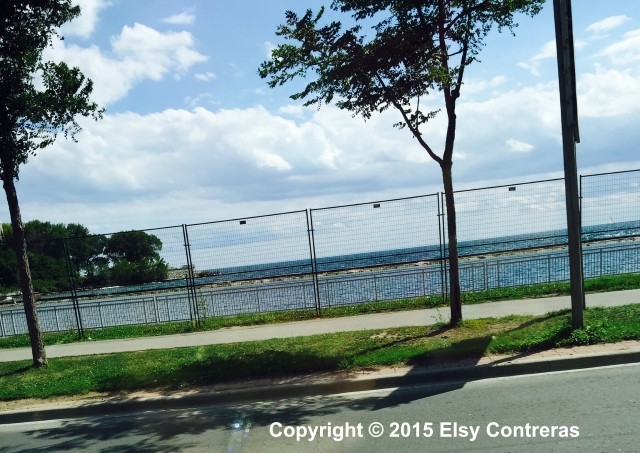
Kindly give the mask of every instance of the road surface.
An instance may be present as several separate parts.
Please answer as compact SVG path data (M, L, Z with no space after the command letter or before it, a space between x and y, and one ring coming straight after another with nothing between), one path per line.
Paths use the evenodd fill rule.
M109 416L80 419L46 421L0 426L0 451L11 453L27 451L156 452L193 451L212 452L414 452L537 452L541 451L640 452L640 364L457 383L374 391L290 400Z

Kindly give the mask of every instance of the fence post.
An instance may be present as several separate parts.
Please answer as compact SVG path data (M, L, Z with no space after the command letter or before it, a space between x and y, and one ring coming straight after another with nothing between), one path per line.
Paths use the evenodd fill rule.
M601 246L599 249L599 276L601 277L603 274L603 249Z
M582 222L583 218L582 213L582 197L583 199L582 192L582 187L583 175L579 175L579 187L578 192L579 192L578 196L579 202L579 212L581 232L581 236L583 234L582 227Z
M144 320L145 325L147 325L149 324L148 319L147 306L146 302L144 298L142 298L141 301L143 306Z
M71 295L72 303L74 310L78 332L79 337L82 338L84 337L84 332L81 314L77 293L75 279L73 275L74 271L70 255L67 238L63 238L63 247L65 255L65 261L67 269Z
M374 273L374 299L376 303L378 300L378 288L377 281L377 277Z
M441 192L438 197L438 212L439 226L440 258L441 287L443 304L447 302L448 294L448 280L446 258L447 251L446 246L445 216L444 199L444 194Z
M155 316L156 322L154 323L158 324L160 323L159 310L157 300L157 295L153 295L153 299Z
M307 226L309 245L310 259L312 274L314 297L315 310L317 315L321 317L321 307L319 287L315 241L313 222L313 210L306 210Z
M484 290L488 290L489 289L488 284L488 274L487 263L486 258L483 262L483 268Z
M99 320L101 329L102 328L104 328L104 321L102 311L102 303L103 302L99 301L97 303Z
M182 226L185 251L187 264L187 271L186 278L188 301L191 321L198 327L200 326L200 319L198 311L197 297L195 285L195 281L193 265L191 254L190 245L187 226L184 223Z

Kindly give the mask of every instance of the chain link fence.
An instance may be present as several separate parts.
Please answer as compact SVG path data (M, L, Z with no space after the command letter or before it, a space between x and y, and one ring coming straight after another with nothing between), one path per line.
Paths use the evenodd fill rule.
M458 249L460 258L460 289L464 292L567 280L567 242L564 179L549 180L458 191L454 193L456 208ZM443 222L443 229L447 233L447 223ZM443 240L448 241L446 233Z
M423 196L147 230L34 241L29 243L31 269L34 281L41 292L37 294L39 318L44 332L79 331L123 325L157 324L176 321L198 323L207 318L289 310L314 310L318 314L329 307L430 296L447 296L447 235L443 193ZM461 285L464 292L569 280L564 183L560 179L455 192ZM640 272L640 197L640 170L581 176L581 194L585 277ZM0 297L0 338L28 332L18 294L9 294ZM0 286L7 287L17 274L14 255L6 241L0 241Z
M298 309L317 309L317 298L314 293L312 254L308 210L186 226L189 255L195 274L193 282L196 289L196 298L200 317L225 316L246 313L258 313Z
M640 170L589 175L580 177L582 223L582 239L584 246L584 277L640 272L640 243L636 242L640 235Z
M440 273L442 256L439 217L440 211L438 194L311 210L314 258L320 307L328 307L439 294L446 290Z

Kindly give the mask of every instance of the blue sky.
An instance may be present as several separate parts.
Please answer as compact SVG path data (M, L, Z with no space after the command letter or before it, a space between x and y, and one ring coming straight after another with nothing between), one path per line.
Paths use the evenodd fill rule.
M287 86L272 90L257 76L257 68L278 40L274 33L288 8L301 13L307 6L316 9L324 2L225 0L162 1L152 0L80 0L84 15L62 29L66 39L47 51L48 59L62 59L81 68L95 82L94 99L108 109L102 122L83 121L78 144L61 139L23 166L18 187L24 220L36 219L67 223L82 223L96 233L177 225L432 193L442 190L439 168L404 130L393 129L398 113L389 111L365 122L331 106L305 109L288 97L294 89ZM552 3L548 2L541 14L533 18L522 17L516 35L491 33L479 62L468 70L458 109L459 124L454 161L454 183L457 190L563 176ZM640 3L623 0L573 0L581 140L577 150L580 173L640 168L637 146L640 115ZM437 150L442 143L445 118L441 114L426 130L427 139ZM0 220L8 220L6 205L1 204ZM427 101L438 107L440 99L436 96Z

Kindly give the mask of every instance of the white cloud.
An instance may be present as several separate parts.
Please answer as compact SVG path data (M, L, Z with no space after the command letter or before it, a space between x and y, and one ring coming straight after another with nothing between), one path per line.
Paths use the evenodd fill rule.
M322 153L323 143L322 137L317 137L313 146L306 145L303 131L293 123L272 115L261 108L214 113L204 108L197 108L191 112L184 110L169 110L148 115L129 113L107 116L97 124L88 123L81 136L81 145L67 142L56 143L55 152L43 154L34 159L33 168L52 177L60 175L67 166L74 168L75 180L80 184L88 184L94 194L125 193L132 191L141 195L159 193L188 191L198 188L207 188L239 198L246 197L246 193L236 192L237 187L255 184L273 173L291 170L295 165L307 170L319 164L313 162L316 152Z
M595 65L595 72L583 74L578 81L578 98L579 116L599 118L624 117L634 113L640 112L640 76L637 71L627 70L606 69L599 65Z
M272 152L266 151L262 149L257 148L253 150L253 154L255 158L257 166L260 168L267 167L273 168L279 171L291 171L293 167L281 156Z
M585 48L589 43L588 41L576 39L575 41L574 39L574 50L580 50Z
M278 113L285 115L287 115L297 117L303 117L306 109L301 105L296 105L288 104L290 105L283 106L278 109Z
M173 15L163 18L161 21L165 23L177 25L190 25L195 22L196 16L190 12L184 12L177 14Z
M96 225L97 231L197 222L437 192L442 188L439 168L406 129L398 131L390 126L401 118L392 109L365 122L332 106L304 109L298 105L283 105L274 114L261 107L214 111L202 107L215 101L211 92L184 98L190 110L168 110L146 115L132 113L110 114L98 123L86 121L78 144L61 141L31 160L20 175L24 191L25 217ZM497 181L518 182L523 179L561 176L562 161L558 91L555 68L549 82L518 88L506 85L504 76L472 80L466 84L458 104L458 121L454 160L454 177L457 190L492 184ZM625 169L624 162L637 161L635 124L640 120L640 72L633 46L636 35L631 33L603 50L601 64L578 71L578 97L582 141L579 147L579 163L603 171ZM183 75L205 57L197 53L191 34L161 33L136 24L113 38L113 53L96 47L58 46L54 50L92 77L101 99L112 101L126 95L133 85L144 80ZM441 154L447 117L441 112L424 130L424 138ZM555 55L555 47L548 42L529 62L541 62ZM420 102L435 102L429 109L439 108L437 94Z
M135 200L147 200L155 207L144 210L149 219L165 218L159 225L184 222L187 217L195 218L197 213L186 213L183 206L172 213L157 199L178 200L196 197L206 203L270 203L287 198L315 197L328 194L350 197L349 201L361 201L361 191L381 191L389 187L404 187L431 174L436 176L433 181L438 182L438 169L403 131L394 130L387 116L368 124L353 120L349 114L330 107L324 108L310 119L299 124L270 113L263 108L224 110L215 112L199 107L192 111L171 110L145 115L130 113L107 115L98 123L83 120L84 131L79 136L79 143L60 141L34 158L21 175L21 181L56 187L56 191L43 191L35 198L45 203L90 203L93 211L111 210L110 206L118 200L127 206ZM199 210L200 217L193 220L210 220L212 216ZM415 164L406 169L406 159L412 159ZM381 171L387 173L380 177L372 176ZM66 221L84 221L78 217ZM190 200L185 206L193 206Z
M191 108L208 105L217 105L220 103L216 99L214 95L210 93L201 93L196 96L192 97L187 97L185 100L185 104Z
M104 9L111 5L111 2L104 0L75 0L75 2L81 9L81 15L77 18L61 27L61 34L64 36L75 36L87 39L93 34L99 20L99 13Z
M463 87L461 91L462 95L466 97L472 95L481 93L485 95L488 90L494 90L499 87L504 85L507 80L506 76L496 76L488 80L469 80L463 84Z
M467 153L460 151L455 151L453 154L453 160L457 162L461 160L465 160L469 157Z
M54 44L53 48L46 49L45 59L57 61L61 60L78 67L94 82L94 92L93 97L100 105L107 105L124 97L134 85L146 79L158 81L171 74L175 77L181 77L195 64L206 61L207 57L201 54L196 50L193 36L187 32L169 32L163 33L141 24L136 24L132 27L124 26L120 34L111 38L112 53L106 52L96 46L84 47L60 41Z
M526 62L519 62L518 66L530 72L533 76L538 76L541 74L539 69L541 61L552 58L556 57L556 41L552 40L547 42L540 50L539 52L532 57Z
M114 52L122 58L128 60L132 63L139 62L137 69L153 78L160 78L171 68L180 73L185 73L193 64L208 60L205 56L194 50L194 38L189 32L171 32L163 33L142 24L136 23L133 27L125 26L120 34L112 39L112 47Z
M465 101L461 98L458 110L457 131L455 149L464 151L465 159L454 162L454 174L457 180L473 180L481 177L486 180L503 179L509 176L515 178L534 173L544 173L559 163L553 152L561 145L559 106L557 86L554 82L516 89L507 90L481 101ZM534 161L527 152L537 149L537 157ZM438 129L445 130L444 124L439 124Z
M622 25L630 20L629 16L621 15L607 17L600 21L593 23L586 28L587 32L599 35L605 34Z
M625 34L623 39L607 47L596 55L608 57L615 65L628 65L640 62L640 29L636 29Z
M506 143L511 151L517 153L527 153L532 151L535 147L534 145L524 142L513 139L508 139Z
M197 79L203 81L210 81L215 79L216 78L216 74L212 72L206 72L202 73L197 73L193 76Z
M399 118L393 110L374 116L366 123L330 105L319 110L309 109L303 120L290 121L261 107L214 111L199 107L191 111L174 109L146 115L131 113L108 115L98 123L84 120L78 144L61 140L31 160L21 174L25 218L39 218L55 221L84 223L99 232L206 221L430 193L442 190L440 170L406 130L397 131L390 126ZM482 186L478 180L516 182L532 175L555 177L562 164L557 86L552 83L505 92L482 102L460 102L453 175L458 189ZM606 130L585 113L601 101L582 89L580 110L583 115L581 159L586 159L590 145L615 170L624 157L619 145L634 142L622 136L617 142L608 137L609 152L603 155L599 146L588 144ZM425 132L425 137L440 153L444 115L439 115ZM612 106L625 95L611 88L598 95L611 97ZM605 72L596 75L607 80L617 75ZM535 147L536 159L529 154Z

